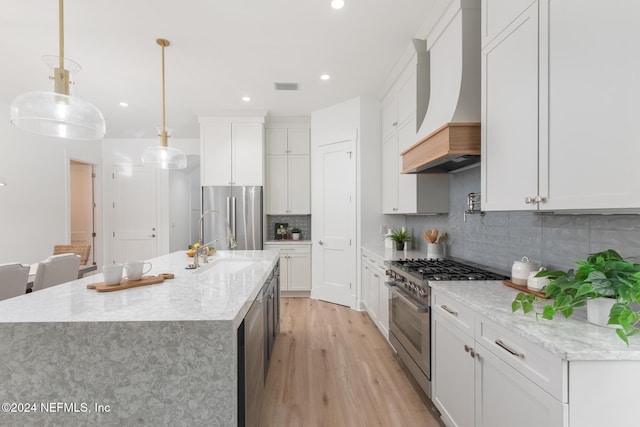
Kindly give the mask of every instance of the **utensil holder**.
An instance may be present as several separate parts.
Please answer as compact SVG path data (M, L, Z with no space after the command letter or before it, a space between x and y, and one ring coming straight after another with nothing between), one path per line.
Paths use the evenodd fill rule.
M444 258L444 244L440 243L428 243L427 246L427 258L429 259L433 259Z

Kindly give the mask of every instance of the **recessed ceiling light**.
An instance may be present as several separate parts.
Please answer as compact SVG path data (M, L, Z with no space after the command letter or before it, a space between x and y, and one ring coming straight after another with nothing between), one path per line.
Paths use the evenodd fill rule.
M320 75L321 80L329 80L331 78L329 74L324 74Z
M331 5L331 7L335 9L339 9L343 8L345 4L345 0L332 0Z
M242 101L247 102L251 101L251 98L248 96L244 96L240 99L242 99Z
M121 102L118 104L122 107L128 107L129 104L126 102Z

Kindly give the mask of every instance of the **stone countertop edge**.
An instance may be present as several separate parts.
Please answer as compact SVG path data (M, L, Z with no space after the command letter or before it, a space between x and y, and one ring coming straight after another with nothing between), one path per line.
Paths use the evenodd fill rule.
M550 321L542 318L536 319L535 312L541 313L547 301L541 300L534 304L534 312L525 315L522 311L512 312L511 304L518 292L499 281L452 281L450 282L430 282L432 289L443 293L490 320L515 333L528 341L541 347L565 360L572 361L632 361L640 360L640 335L629 337L629 347L617 336L614 329L591 324L587 320L586 307L576 308L572 317L566 319L559 313Z
M14 323L125 322L177 322L202 321L231 322L233 329L238 327L279 259L279 253L274 250L258 251L220 251L209 257L211 267L204 266L197 270L184 269L194 259L187 256L185 251L179 251L149 260L153 267L149 274L174 273L176 278L166 280L162 283L116 291L99 293L85 287L90 284L103 282L103 274L98 274L9 299L0 302L0 324ZM231 260L217 269L215 262L224 259Z

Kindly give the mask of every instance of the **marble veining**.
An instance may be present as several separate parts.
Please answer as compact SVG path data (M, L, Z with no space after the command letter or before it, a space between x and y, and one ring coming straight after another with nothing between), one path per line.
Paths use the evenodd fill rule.
M560 313L551 321L536 317L534 313L524 314L520 311L512 313L511 304L518 292L499 281L452 281L450 282L430 282L432 289L437 290L533 343L538 345L566 360L640 360L640 336L629 337L629 347L618 338L613 329L594 325L588 322L585 307L577 308L572 317L566 320ZM541 313L546 302L542 301L536 303L534 310Z

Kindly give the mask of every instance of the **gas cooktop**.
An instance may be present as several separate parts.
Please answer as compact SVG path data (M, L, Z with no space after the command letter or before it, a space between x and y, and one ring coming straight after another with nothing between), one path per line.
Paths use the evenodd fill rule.
M422 280L434 280L438 281L449 280L504 280L509 278L501 274L495 273L473 266L449 259L424 259L403 259L389 262L391 269L398 269L408 273L413 276Z

